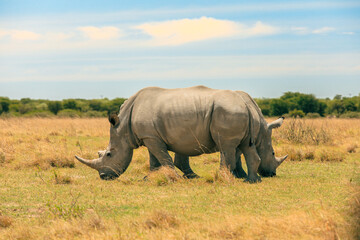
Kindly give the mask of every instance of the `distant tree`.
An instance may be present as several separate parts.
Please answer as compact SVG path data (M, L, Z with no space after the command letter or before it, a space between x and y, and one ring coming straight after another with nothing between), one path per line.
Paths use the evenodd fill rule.
M105 110L109 113L114 112L118 113L122 104L127 100L123 98L116 98L112 100L107 104L107 109Z
M20 113L23 114L35 111L36 109L33 103L29 102L30 103L22 104L20 105L19 110Z
M5 97L0 97L0 103L1 107L0 114L3 112L9 112L9 108L10 102L9 98Z
M315 98L315 96L311 94L301 94L303 95L299 96L298 101L299 109L303 111L305 113L314 112L318 112L319 110L319 100Z
M265 116L270 116L271 112L270 107L270 101L272 100L268 99L255 99L256 102L261 110L262 114Z
M334 113L338 115L343 114L346 110L344 103L342 100L340 100L336 99L332 101L330 105L330 111L328 112L333 113Z
M31 102L32 100L29 98L23 98L19 101L23 104L27 104Z
M98 99L92 99L94 100L90 100L89 105L92 110L97 111L101 111L103 106L101 105L103 105L103 101L102 101Z
M270 110L271 116L280 116L284 114L288 113L288 106L287 102L281 99L272 99L270 105Z
M65 99L67 100L63 100L63 105L64 109L70 109L77 110L78 108L76 100L72 99Z
M57 115L57 113L63 109L63 105L61 101L51 101L48 103L48 107L49 111L50 111L56 115Z
M334 95L336 96L332 99L337 100L341 100L342 99L342 95L336 94L338 95Z

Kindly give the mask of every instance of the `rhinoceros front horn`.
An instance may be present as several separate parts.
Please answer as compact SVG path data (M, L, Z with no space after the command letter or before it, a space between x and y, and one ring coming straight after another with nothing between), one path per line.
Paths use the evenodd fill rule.
M100 158L92 160L87 160L77 156L75 156L76 159L82 163L94 169L99 170Z
M286 156L280 157L276 157L276 160L278 163L279 166L288 156L287 154Z

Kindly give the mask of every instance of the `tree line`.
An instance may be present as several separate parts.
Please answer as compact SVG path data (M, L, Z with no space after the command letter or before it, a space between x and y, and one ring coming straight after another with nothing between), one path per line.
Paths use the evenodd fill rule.
M318 99L312 94L305 94L297 92L286 92L279 98L261 98L255 100L261 109L264 116L271 117L279 116L302 117L307 117L311 118L328 116L356 118L360 118L360 95L351 97L344 97L340 95L336 95L333 99L328 98L324 99ZM90 100L84 99L67 99L60 101L24 98L17 100L4 97L0 97L0 115L4 117L23 116L46 117L58 116L61 117L104 117L113 112L118 112L121 106L126 99L124 98L117 98L110 100L106 98L102 99L94 99Z

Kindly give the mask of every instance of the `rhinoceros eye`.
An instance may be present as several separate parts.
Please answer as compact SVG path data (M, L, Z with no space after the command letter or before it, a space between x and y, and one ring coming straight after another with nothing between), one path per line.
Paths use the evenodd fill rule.
M275 155L274 151L273 150L272 155Z
M111 157L111 152L107 152L106 155L106 156Z

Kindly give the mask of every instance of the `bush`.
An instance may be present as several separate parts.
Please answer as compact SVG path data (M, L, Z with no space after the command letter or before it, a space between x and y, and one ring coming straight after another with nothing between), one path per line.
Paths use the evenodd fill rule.
M302 110L293 109L295 110L290 111L289 114L290 117L298 117L302 118L306 115L305 114Z
M24 114L24 117L30 117L45 118L53 117L55 115L51 112L47 111L41 111L37 112L31 112Z
M59 111L57 115L57 116L62 117L78 118L82 115L81 112L71 109L65 109L60 111Z
M323 162L342 162L345 158L345 153L342 152L337 150L331 150L327 149L327 150L320 151L318 154L318 159Z
M286 127L280 128L279 132L281 135L281 137L287 139L291 143L299 144L298 143L318 145L321 144L328 144L332 143L332 139L330 133L329 128L325 126L314 126L312 123L302 119L294 119L290 120Z
M306 118L312 119L316 118L320 118L322 116L318 113L307 113L306 116Z
M345 113L340 115L339 117L342 118L360 118L360 112L347 112Z
M48 103L48 109L53 113L56 115L59 111L63 109L63 105L62 102L58 101L52 101Z
M105 111L100 112L96 111L89 111L84 113L83 112L82 117L97 118L101 117L105 117L107 116L107 112Z

